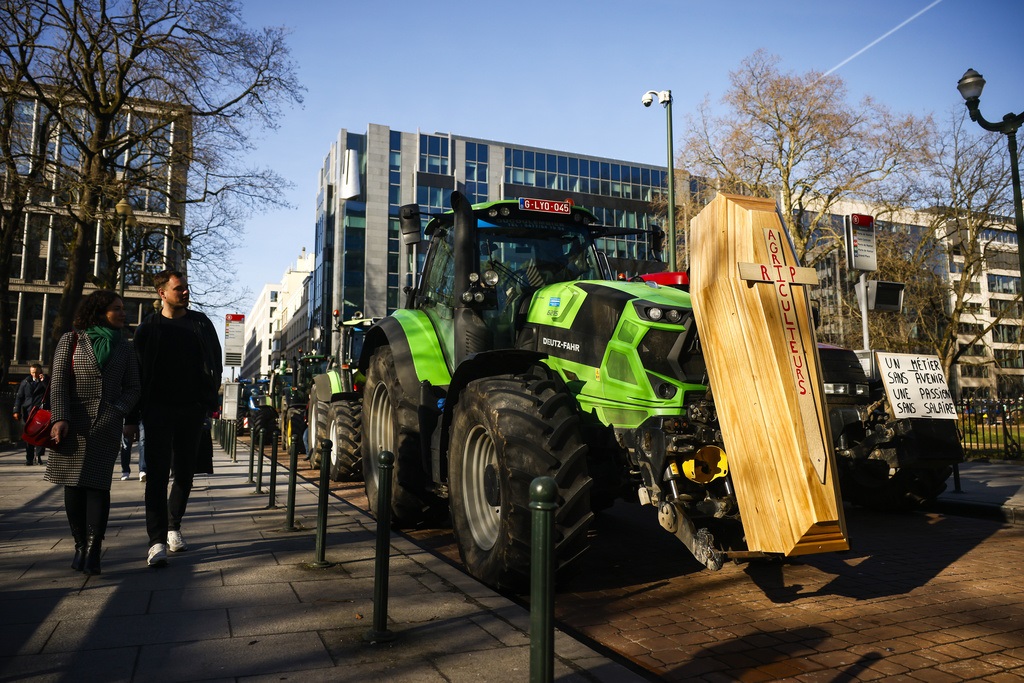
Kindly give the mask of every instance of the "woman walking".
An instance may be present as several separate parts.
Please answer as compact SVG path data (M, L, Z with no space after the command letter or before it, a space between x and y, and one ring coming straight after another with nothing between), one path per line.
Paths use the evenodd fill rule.
M102 545L109 515L112 469L118 454L122 435L134 437L135 426L124 424L125 416L134 406L140 395L138 363L132 346L121 337L126 318L122 299L114 291L100 290L83 299L76 312L72 331L63 335L57 345L51 370L52 438L57 445L47 460L45 480L64 486L65 508L75 544L75 552L71 567L87 574L99 574Z

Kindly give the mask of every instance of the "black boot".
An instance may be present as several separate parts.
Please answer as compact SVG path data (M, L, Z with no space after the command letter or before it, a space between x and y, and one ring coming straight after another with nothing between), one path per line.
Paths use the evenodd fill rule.
M84 558L84 562L82 570L85 575L97 575L101 574L101 562L103 534L100 530L90 525L87 532Z
M86 554L86 540L84 534L80 530L77 534L73 529L73 535L75 543L75 551L70 567L76 571L83 571Z
M76 571L82 571L86 552L86 503L85 492L77 487L65 487L65 502L66 512L75 545L75 552L70 567Z

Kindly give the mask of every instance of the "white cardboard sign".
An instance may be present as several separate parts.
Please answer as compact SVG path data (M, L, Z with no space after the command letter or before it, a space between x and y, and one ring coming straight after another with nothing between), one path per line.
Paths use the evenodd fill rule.
M957 419L956 408L938 357L923 355L876 352L877 364L895 418Z

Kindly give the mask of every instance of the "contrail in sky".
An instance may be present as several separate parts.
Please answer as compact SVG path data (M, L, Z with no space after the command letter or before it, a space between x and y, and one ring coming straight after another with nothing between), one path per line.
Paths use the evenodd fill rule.
M941 2L943 0L934 0L933 2L890 30L861 49L824 73L823 75L829 75L842 67L900 29L914 20Z

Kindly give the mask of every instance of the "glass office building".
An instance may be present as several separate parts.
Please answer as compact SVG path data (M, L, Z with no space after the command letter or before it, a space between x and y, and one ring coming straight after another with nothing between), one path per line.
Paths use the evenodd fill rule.
M309 325L330 331L333 310L346 320L356 315L384 316L402 305L403 288L411 283L426 244L418 246L412 257L402 250L398 217L400 205L417 203L424 216L450 209L450 194L457 189L474 203L523 197L557 200L569 199L593 212L604 225L646 231L663 220L654 207L665 199L666 169L662 167L444 133L402 132L372 123L363 134L342 130L328 151L319 175L316 212L315 263L309 310ZM652 262L645 233L626 232L598 241L615 271L629 275L661 268Z

